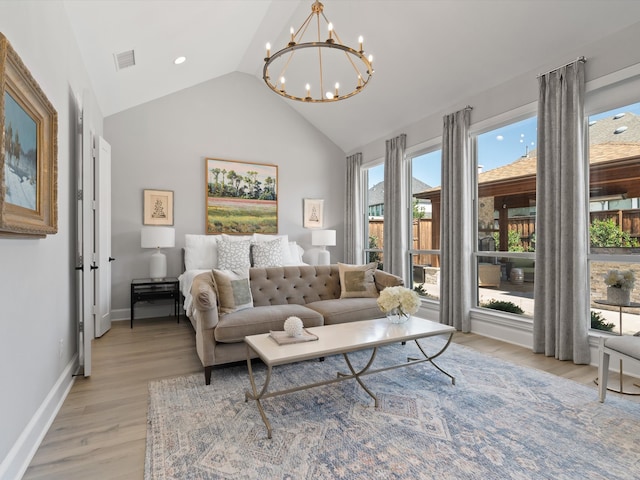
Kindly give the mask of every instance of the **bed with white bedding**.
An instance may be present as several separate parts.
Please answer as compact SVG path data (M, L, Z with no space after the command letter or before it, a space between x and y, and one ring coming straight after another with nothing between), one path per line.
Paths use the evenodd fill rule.
M253 267L284 266L307 265L302 259L304 251L295 241L289 241L288 235L278 235L256 234L248 236L186 234L184 252L184 272L179 276L180 288L181 292L184 297L184 308L187 315L191 320L192 314L192 299L190 291L193 280L197 275L214 269L229 270Z

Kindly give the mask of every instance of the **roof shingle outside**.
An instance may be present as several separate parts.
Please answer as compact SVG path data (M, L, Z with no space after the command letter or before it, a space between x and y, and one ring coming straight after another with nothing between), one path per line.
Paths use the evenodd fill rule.
M384 202L384 182L380 182L372 186L368 191L368 200L369 206L383 204ZM431 187L429 185L419 180L414 177L412 180L412 194L424 191L429 189Z
M589 127L589 140L591 144L589 148L590 164L598 163L626 158L640 156L640 117L631 113L627 113L619 119L609 118L602 119ZM527 157L523 157L507 165L478 174L478 184L535 175L537 158L536 151L532 150ZM621 126L628 126L627 130L620 134L615 134L614 131ZM441 187L436 187L425 191L439 191Z

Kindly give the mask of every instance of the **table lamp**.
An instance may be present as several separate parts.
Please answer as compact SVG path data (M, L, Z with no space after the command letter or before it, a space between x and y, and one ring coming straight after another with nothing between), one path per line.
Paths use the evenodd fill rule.
M322 247L322 249L318 252L317 265L330 265L330 252L326 250L326 246L336 246L336 230L312 230L312 245Z
M162 248L170 248L175 246L175 230L171 227L143 227L141 233L141 248L155 248L156 252L151 256L150 265L150 278L155 281L163 280L167 275L167 269L166 256L159 250Z

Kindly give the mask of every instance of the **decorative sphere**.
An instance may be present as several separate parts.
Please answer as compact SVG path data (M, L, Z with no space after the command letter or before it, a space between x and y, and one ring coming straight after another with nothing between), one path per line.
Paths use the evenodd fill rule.
M284 329L288 336L293 337L300 336L303 331L303 323L301 319L295 316L291 316L285 320L284 325Z

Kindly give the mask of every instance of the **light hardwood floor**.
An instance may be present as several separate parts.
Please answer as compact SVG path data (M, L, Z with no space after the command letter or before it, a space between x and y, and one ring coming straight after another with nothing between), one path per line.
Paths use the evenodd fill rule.
M142 479L144 471L147 408L148 402L147 384L149 380L202 372L202 368L194 348L194 333L188 321L183 318L178 325L173 317L139 320L131 330L128 322L115 322L111 330L103 337L93 342L93 369L91 378L78 378L25 474L24 479ZM454 341L484 353L529 367L546 371L591 386L597 396L593 380L597 373L595 367L574 365L570 362L562 362L532 353L527 349L473 334L455 333ZM639 402L640 397L625 397ZM215 369L211 383L215 384Z

